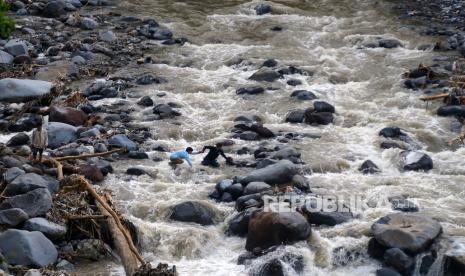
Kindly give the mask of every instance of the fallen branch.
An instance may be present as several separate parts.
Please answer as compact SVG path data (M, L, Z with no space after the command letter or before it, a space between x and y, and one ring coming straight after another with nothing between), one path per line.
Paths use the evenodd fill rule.
M79 155L77 156L71 156L59 157L53 158L57 161L62 161L73 160L90 158L94 157L98 157L107 156L117 152L124 152L127 150L124 148L121 148L113 150L107 152L90 154Z
M441 99L448 97L451 94L447 93L443 93L439 94L430 96L421 97L420 100L425 101L429 101Z
M94 219L99 220L106 219L110 216L106 215L85 215L79 216L75 215L71 215L66 218L69 220L79 220Z

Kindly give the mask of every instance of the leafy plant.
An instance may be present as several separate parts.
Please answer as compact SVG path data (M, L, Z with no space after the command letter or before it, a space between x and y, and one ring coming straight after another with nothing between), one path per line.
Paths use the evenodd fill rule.
M14 30L15 24L13 19L12 18L5 15L5 12L9 10L9 4L4 1L6 0L0 0L0 37L3 38L8 38L13 30Z

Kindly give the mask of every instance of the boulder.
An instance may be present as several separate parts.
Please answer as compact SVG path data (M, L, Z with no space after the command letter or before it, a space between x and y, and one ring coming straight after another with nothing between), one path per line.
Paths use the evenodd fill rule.
M310 189L310 184L307 179L303 176L299 174L297 174L293 176L292 181L293 186L300 190L300 191L307 192L311 192Z
M384 260L386 264L386 265L390 266L394 268L399 272L404 275L410 275L414 266L415 262L414 262L413 258L404 253L401 249L397 248L393 248L386 250L384 254Z
M299 212L291 212L287 213L283 212L279 213L269 212L254 212L250 218L249 226L246 243L246 250L251 251L258 247L263 250L275 245L287 244L291 244L299 241L308 239L311 234L311 230L310 226L304 217Z
M38 231L42 233L48 238L54 241L56 241L60 240L64 238L67 232L67 228L66 227L49 221L43 218L42 218L36 217L38 218L33 218L29 219L23 224L22 228L23 230L34 231Z
M300 160L301 154L298 150L293 147L287 146L275 152L271 157L272 159L281 160L289 160L291 161L296 160Z
M261 81L272 82L280 78L281 76L279 73L267 67L263 67L257 71L248 79L256 81Z
M253 171L243 178L241 181L242 184L245 185L251 182L264 182L270 185L275 185L286 184L291 182L294 175L297 174L297 166L291 162L287 160L281 160L275 164L267 166L267 167Z
M433 160L426 154L420 152L412 151L405 151L401 153L401 167L406 171L427 171L433 169Z
M15 147L25 145L29 145L30 143L30 136L25 133L19 133L15 135L5 144L9 147Z
M317 97L313 92L305 90L296 90L295 92L294 90L290 96L293 97L295 97L299 100L304 101L317 99Z
M275 137L275 134L269 129L265 127L261 124L260 123L256 123L251 125L250 129L260 135L261 137L266 138L271 138Z
M12 131L12 132L29 131L35 128L43 122L42 118L39 114L31 113L26 113L18 120L8 127L8 130Z
M17 39L10 39L4 46L4 48L6 51L7 52L13 56L27 55L28 53L28 49L27 45L23 40Z
M385 251L388 249L377 241L375 238L371 238L368 243L368 245L367 252L370 257L381 261L383 260Z
M391 38L383 38L378 40L378 46L382 48L393 49L391 48L403 47L402 43L399 40Z
M314 112L314 108L310 108L310 109L305 110L304 119L305 123L313 125L327 125L332 123L333 121L333 114L329 112Z
M291 79L286 82L286 83L291 86L297 86L302 84L302 81L297 79Z
M99 40L107 42L112 42L116 40L117 38L115 34L110 30L106 30L108 31L103 31L99 33Z
M267 59L269 60L265 60L262 65L264 67L271 67L269 68L275 67L279 64L278 63L275 59Z
M161 77L157 77L150 74L145 74L138 78L136 82L137 84L142 85L158 84L167 83L167 80Z
M314 108L314 111L316 112L323 113L321 112L335 113L335 107L330 104L326 102L322 101L315 101L313 104Z
M22 174L17 177L10 183L5 188L4 192L6 196L12 196L26 193L33 190L37 189L44 188L48 189L50 193L56 193L59 188L59 182L52 178L47 178L34 173L28 173L26 174Z
M83 175L88 179L95 182L100 182L104 180L104 176L102 172L98 166L89 164L84 164L79 166L79 173Z
M240 212L246 209L253 207L259 207L261 206L263 202L262 197L262 193L256 193L258 194L245 195L240 197L236 200L235 209Z
M81 19L80 25L82 29L87 30L92 30L98 27L99 25L94 19L87 17L85 17Z
M363 162L359 169L359 171L363 173L364 174L373 174L381 172L377 165L370 160L367 160Z
M381 268L376 271L376 276L402 276L401 274L394 270L390 268Z
M174 108L167 104L157 104L153 109L153 113L159 115L161 119L173 118L179 116L181 116L181 113L175 110Z
M5 174L5 181L8 183L12 182L14 179L21 175L25 174L25 171L17 167L12 167L7 170Z
M52 87L52 83L50 82L37 80L21 79L6 78L1 80L0 81L0 101L15 102L25 102L31 100L37 99L43 96L49 95L51 91Z
M260 193L264 191L271 190L271 186L264 182L251 182L249 183L248 183L244 190L244 195L248 195L253 194Z
M436 221L430 218L417 215L400 213L394 213L381 218L372 225L372 231L377 242L388 248L398 248L409 254L417 254L427 249L430 244L435 240L442 231L441 225Z
M75 126L80 126L82 125L86 122L88 115L81 110L69 107L53 106L50 108L49 121L52 122L59 122Z
M22 209L16 208L11 208L13 209L1 210L0 213L0 225L4 225L8 227L14 227L20 224L28 219L29 217Z
M46 126L48 133L48 143L50 148L54 149L72 142L77 139L77 127L68 124L57 122L50 122Z
M260 211L260 209L258 208L253 207L245 210L234 215L228 224L227 234L233 236L237 236L244 237L247 235L249 222L250 218L251 217L253 213Z
M223 193L224 193L229 186L233 185L233 181L229 179L224 179L226 180L222 180L216 184L215 189L222 194Z
M307 221L311 224L317 225L321 225L334 226L340 224L345 223L353 219L353 216L351 212L347 210L343 210L338 207L342 204L334 201L334 206L337 206L335 210L329 210L325 209L326 204L327 205L332 203L324 204L317 204L318 198L308 198L305 203L301 208L302 212L306 215Z
M134 151L138 149L138 147L136 143L129 139L126 135L122 134L119 134L112 136L108 141L109 144L127 148L130 151Z
M303 123L305 116L305 110L299 109L295 110L291 110L286 116L286 117L285 121L291 123Z
M6 155L0 157L0 161L6 168L21 167L29 161L25 158L21 156L13 155Z
M113 167L112 167L110 162L102 159L97 158L93 158L88 161L88 164L97 166L105 176L106 175L109 173L113 173Z
M56 266L57 269L59 270L63 270L69 272L74 272L75 270L75 266L71 263L64 259L62 259Z
M52 207L52 197L48 189L40 188L31 191L27 193L7 198L0 204L0 210L4 210L13 208L17 208L21 209L31 217L44 216Z
M145 106L153 106L154 102L153 101L149 96L145 96L141 98L137 103L138 105Z
M243 195L244 191L244 190L243 186L239 183L237 183L229 186L225 189L225 193L226 193L230 194L233 199L234 200L235 200Z
M45 17L56 18L61 16L62 15L66 14L65 9L65 4L63 1L57 0L59 1L51 1L47 3L42 11L42 13Z
M8 53L4 51L1 51L0 49L0 64L9 64L13 63L14 57Z
M92 128L79 134L80 138L97 137L99 137L101 134L99 130L97 129L99 128Z
M216 211L212 207L200 202L187 201L182 203L181 203L171 207L171 213L169 217L172 220L186 222L190 222L197 223L203 225L211 225L215 224L219 222L217 218Z
M257 15L263 15L269 13L271 13L272 9L270 5L263 3L261 3L254 7L254 9Z
M287 252L278 258L273 258L267 261L258 268L256 272L251 275L253 276L273 276L296 275L300 275L304 269L305 265L303 256L294 254L294 253Z
M253 86L251 87L246 87L240 88L236 90L236 94L240 95L244 94L253 95L260 94L265 92L265 89L262 87L257 86Z
M437 114L439 116L452 116L465 117L465 105L451 105L447 106L443 106L438 109Z
M133 175L138 176L146 174L146 173L143 169L136 167L131 167L126 170L126 174L131 175Z
M401 136L406 135L400 128L396 127L385 127L387 128L383 128L379 133L379 136L382 136L386 138L398 138Z

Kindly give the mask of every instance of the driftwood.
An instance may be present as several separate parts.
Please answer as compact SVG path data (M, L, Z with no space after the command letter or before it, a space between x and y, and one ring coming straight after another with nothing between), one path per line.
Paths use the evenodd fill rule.
M449 96L451 94L447 93L440 93L442 94L438 94L430 96L421 97L420 100L425 101L430 101L434 100L443 99Z
M87 154L75 156L71 156L59 157L53 158L57 161L61 161L74 160L90 158L94 157L98 157L107 156L117 152L124 152L127 150L124 148L120 148L118 149L117 149L101 153Z

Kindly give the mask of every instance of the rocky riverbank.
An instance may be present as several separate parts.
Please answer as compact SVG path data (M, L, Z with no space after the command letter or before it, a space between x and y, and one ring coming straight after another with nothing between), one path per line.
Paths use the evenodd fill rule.
M165 144L148 142L157 139L150 128L139 123L134 114L140 111L144 122L156 123L159 131L167 121L180 128L182 116L190 109L174 101L164 100L166 93L160 92L152 96L139 97L135 89L149 85L162 86L173 82L169 77L140 71L141 64L161 64L165 62L143 54L148 51L162 51L168 47L183 47L189 38L179 38L155 19L127 16L113 8L112 3L103 0L61 1L13 1L10 15L14 17L17 25L10 40L0 41L0 73L1 127L3 132L10 134L1 148L0 158L3 168L3 181L0 187L0 269L8 273L22 275L66 275L72 273L82 260L98 261L112 259L118 262L112 237L105 228L96 202L84 191L77 189L73 184L71 175L78 174L91 181L101 194L106 192L98 187L113 170L112 163L146 160L153 166L166 159L161 155L151 153L172 151ZM317 237L314 230L323 227L336 227L358 220L358 214L347 209L346 202L331 202L339 207L331 213L317 204L326 195L307 180L317 166L303 162L301 150L293 146L293 142L321 138L320 134L285 130L277 131L265 125L262 116L248 116L244 110L244 115L236 116L226 138L220 140L236 158L232 164L235 177L220 179L210 194L211 204L190 200L169 206L166 220L202 226L219 225L224 219L216 204L234 204L235 212L226 223L225 234L245 238L244 253L238 257L237 263L248 267L257 259L267 260L249 273L255 275L283 275L289 268L298 273L304 271L304 256L284 250L285 245L306 241L311 247ZM463 237L444 235L441 223L421 212L421 208L405 196L390 196L387 207L392 213L380 216L371 223L371 230L363 234L369 241L363 250L351 251L341 246L330 252L341 265L347 265L352 259L372 257L385 267L378 270L376 275L456 275L464 269L463 252L456 249L464 244ZM289 124L316 128L325 126L333 127L343 112L324 94L298 88L302 81L315 75L315 68L269 59L259 62L236 58L225 63L225 67L254 71L248 78L254 85L237 84L234 88L237 100L252 101L280 89L278 82L283 80L287 88L293 90L288 99L296 103L305 103L305 108L293 108L280 120ZM450 1L454 9L443 9L438 27L425 29L424 33L442 39L435 45L421 45L418 50L437 50L438 54L435 64L421 66L406 73L405 87L432 95L447 90L457 89L450 80L457 74L457 60L465 43L462 30L450 30L461 18L460 1ZM399 159L391 163L401 172L427 173L435 167L433 160L425 151L425 147L409 129L391 126L378 129L379 150L400 149ZM50 148L46 153L55 158L106 153L115 148L125 148L127 152L114 152L106 156L64 161L65 180L57 181L58 171L53 162L33 163L26 158L31 153L29 132L39 124L41 116L46 116ZM394 49L405 47L399 39L381 36L359 41L359 49ZM432 18L434 6L408 0L408 5L399 7L410 16L418 16L412 9L420 9L424 18ZM125 172L129 179L146 176L154 180L158 173L143 167L130 165ZM460 101L441 109L441 113L459 118L451 124L461 126L462 106ZM368 158L357 169L359 176L383 173L380 167ZM272 3L253 4L251 11L260 16L282 12ZM282 204L293 203L291 212L265 212L269 202L280 199ZM162 265L158 271L139 271L139 275L165 275L175 270ZM128 220L125 225L131 232L134 244L138 244L138 229ZM347 162L341 162L330 170L339 172L348 167ZM336 76L330 80L336 83L348 82ZM278 33L284 29L276 25L269 31ZM447 1L430 1L441 5ZM247 143L238 147L237 141Z

